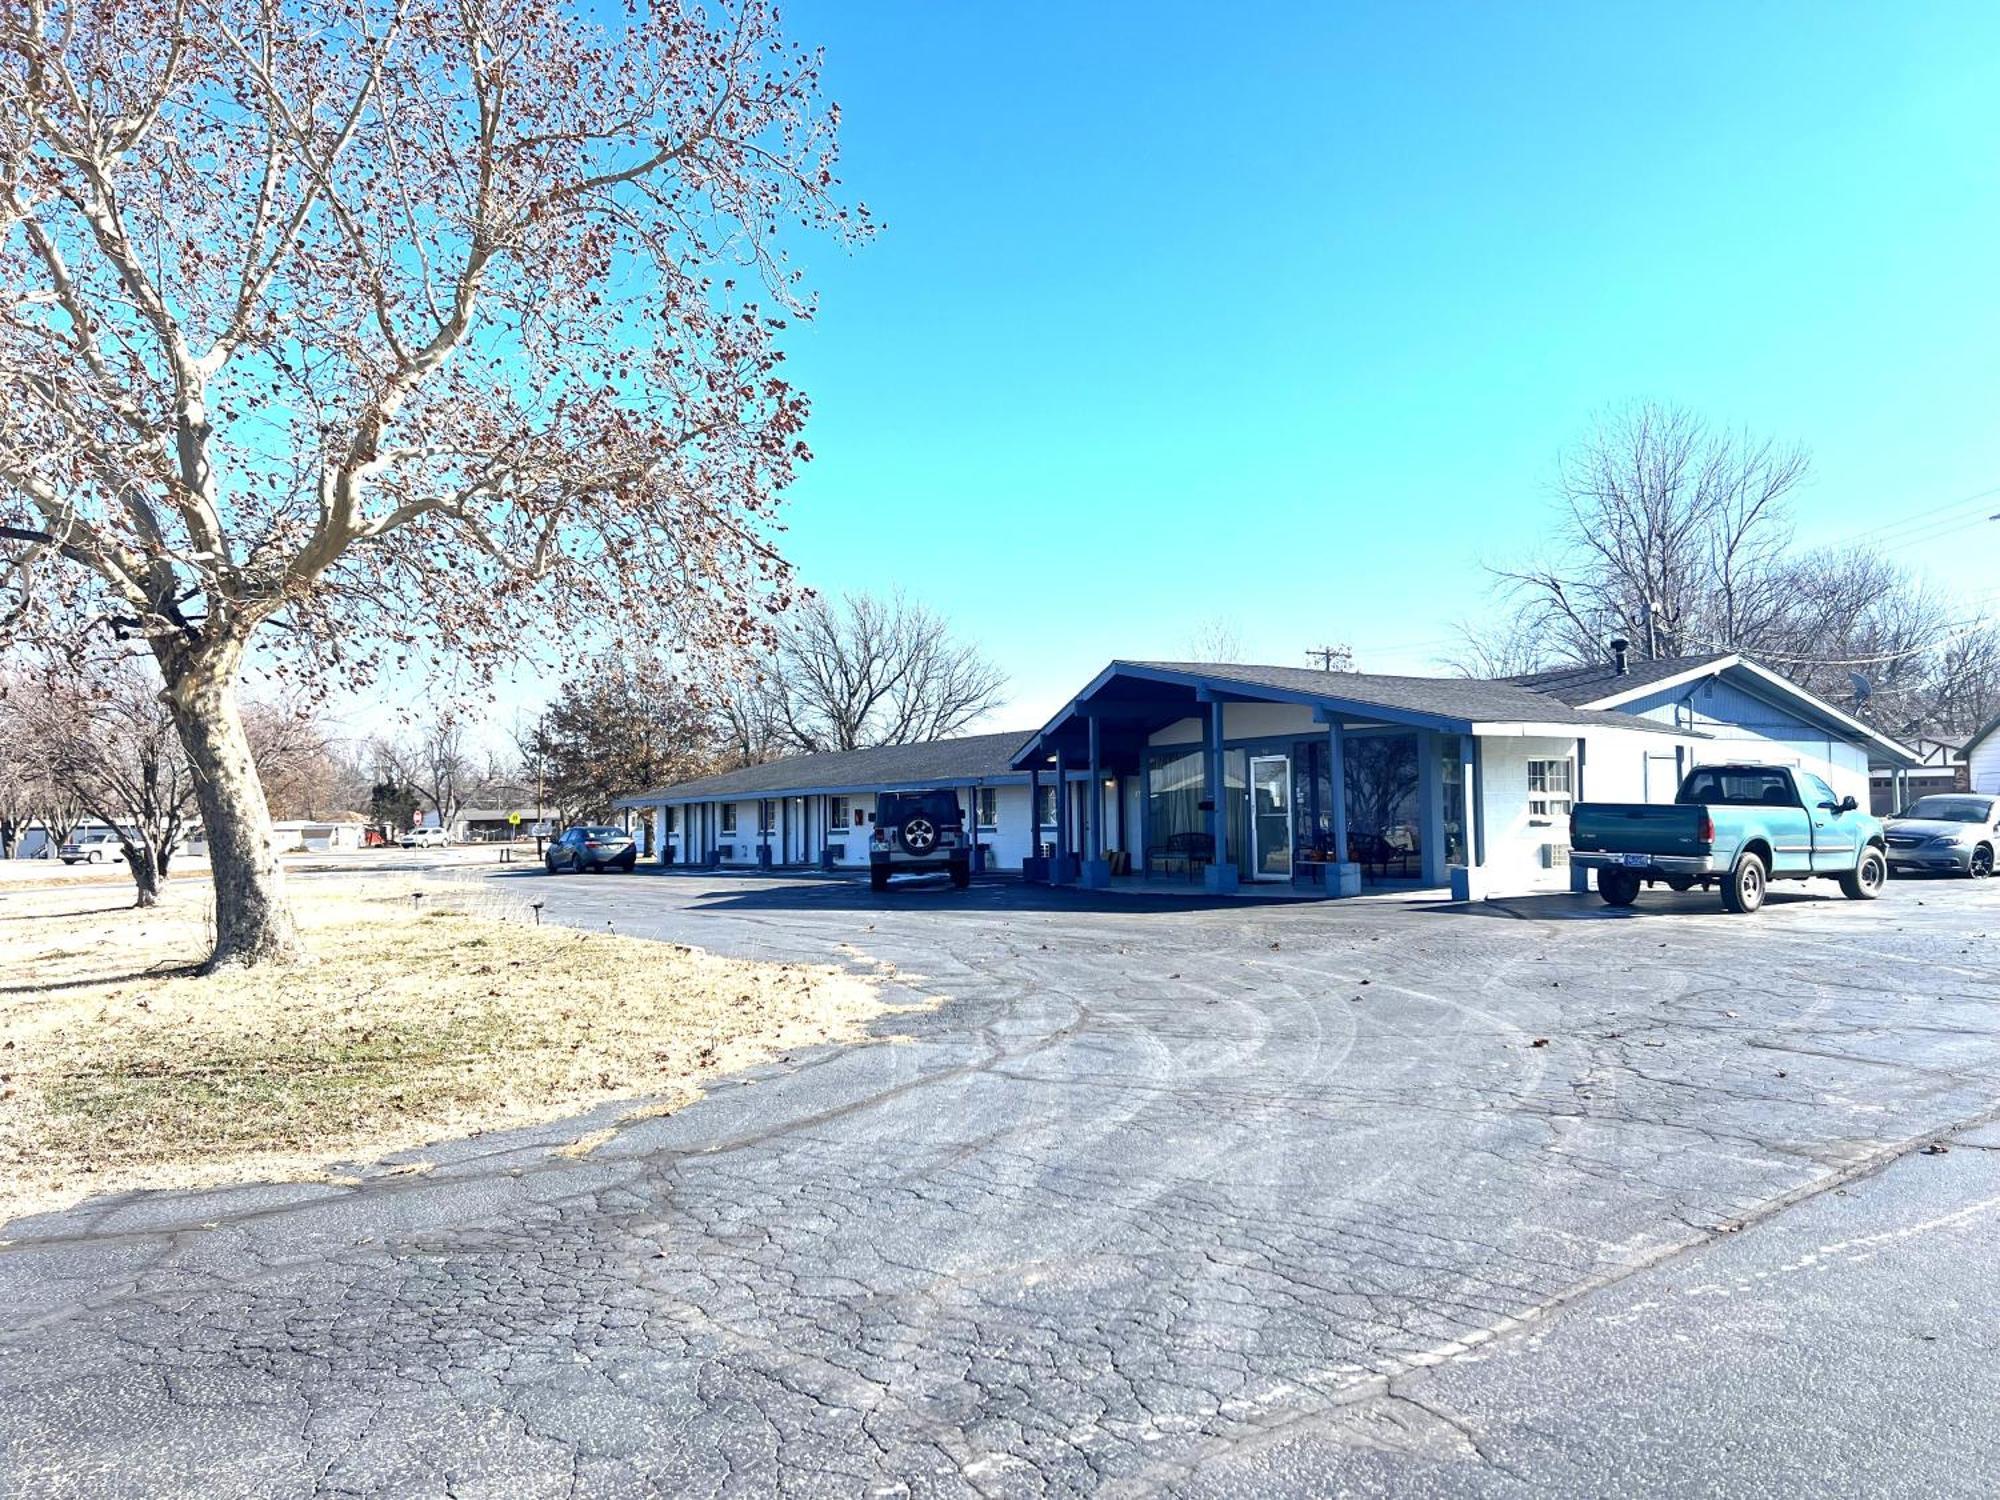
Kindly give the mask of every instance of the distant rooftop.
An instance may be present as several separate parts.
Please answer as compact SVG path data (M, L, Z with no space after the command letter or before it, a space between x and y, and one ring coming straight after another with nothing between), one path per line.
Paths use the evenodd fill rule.
M616 801L621 808L670 800L873 790L951 781L969 782L997 778L1015 779L1010 757L1029 736L1030 731L1010 731L919 743L796 756L651 790Z

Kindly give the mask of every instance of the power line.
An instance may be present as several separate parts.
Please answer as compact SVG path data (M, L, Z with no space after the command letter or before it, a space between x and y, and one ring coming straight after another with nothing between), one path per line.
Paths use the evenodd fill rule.
M1969 509L1975 506L1986 508L1983 503L2000 495L2000 486L1994 486L1941 504L1925 508L1850 534L1841 540L1852 543L1890 536L1909 530L1924 530L1941 522L1948 524L1980 524L1989 517L1969 516L1948 518L1946 513Z

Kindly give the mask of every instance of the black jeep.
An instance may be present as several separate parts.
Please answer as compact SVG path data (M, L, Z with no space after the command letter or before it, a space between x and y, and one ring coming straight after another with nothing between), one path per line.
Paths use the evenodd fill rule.
M875 823L869 843L871 886L876 891L886 890L891 873L949 870L953 886L962 889L970 885L971 842L956 794L949 789L881 793L878 797Z

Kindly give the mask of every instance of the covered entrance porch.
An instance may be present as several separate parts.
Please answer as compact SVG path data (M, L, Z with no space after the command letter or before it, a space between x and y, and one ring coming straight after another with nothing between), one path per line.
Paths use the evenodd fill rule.
M1476 869L1482 859L1478 833L1479 743L1470 718L1353 697L1354 674L1287 673L1284 669L1207 669L1184 664L1114 663L1021 748L1014 765L1028 772L1037 806L1051 805L1054 825L1026 869L1028 878L1101 889L1133 880L1219 892L1252 890L1352 897L1365 889L1442 887L1453 884L1452 869ZM1260 683L1229 674L1261 670L1308 681Z

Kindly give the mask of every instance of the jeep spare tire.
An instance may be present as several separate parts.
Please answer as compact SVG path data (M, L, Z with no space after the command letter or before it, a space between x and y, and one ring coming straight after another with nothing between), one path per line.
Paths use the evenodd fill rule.
M938 836L936 825L927 817L920 813L907 818L899 829L899 837L905 849L913 855L928 855L937 846Z

